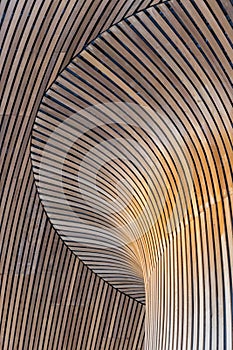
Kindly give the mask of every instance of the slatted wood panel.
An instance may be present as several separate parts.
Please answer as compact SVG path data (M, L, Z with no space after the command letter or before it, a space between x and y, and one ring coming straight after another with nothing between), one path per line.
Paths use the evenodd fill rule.
M143 279L146 287L146 349L210 348L215 349L230 349L232 344L232 313L228 307L231 303L232 283L232 121L232 23L223 3L219 1L172 1L142 11L120 22L101 35L84 49L59 76L43 99L34 128L32 143L33 165L37 184L45 209L58 232L70 248L95 271L112 284L139 300L143 300ZM116 194L115 180L119 187Z
M144 311L142 305L116 290L93 273L78 260L58 237L40 204L31 168L29 140L37 111L40 105L37 124L42 129L42 120L48 123L95 102L123 101L134 102L149 106L158 112L159 119L164 120L180 135L192 170L195 193L187 212L182 211L182 201L176 215L170 215L176 196L176 173L167 167L166 172L171 189L166 208L156 226L157 241L151 245L141 231L136 240L127 241L127 254L121 257L129 280L123 275L124 269L117 266L105 272L96 263L94 250L87 258L87 249L78 245L78 249L70 248L111 283L139 300L143 300L142 275L147 281L146 349L191 349L195 348L218 349L232 349L232 300L232 110L231 71L232 6L228 0L174 1L143 10L153 2L119 2L114 8L115 2L44 2L6 2L1 8L4 18L2 30L3 46L2 124L3 138L2 176L4 188L2 199L1 272L1 345L3 349L64 349L139 349L143 347L144 331L143 327ZM137 258L139 244L149 252L142 269ZM148 135L134 128L125 131L147 141ZM33 145L38 146L42 139L38 131L34 134ZM65 70L54 80L75 54L79 54ZM164 167L168 159L161 150L161 163ZM177 165L176 159L171 156L170 164ZM52 84L45 97L40 103L46 89ZM115 125L112 132L119 132L119 126ZM98 36L90 46L84 46ZM139 13L129 18L135 12Z
M142 306L114 289L90 271L74 256L58 237L47 218L38 197L33 179L30 157L30 138L33 125L41 99L58 74L83 47L100 33L116 22L150 5L151 1L133 1L123 0L118 2L112 1L49 1L12 1L1 1L1 74L1 222L1 300L0 311L1 332L0 348L5 349L94 349L106 348L123 349L142 348L144 336L144 311Z

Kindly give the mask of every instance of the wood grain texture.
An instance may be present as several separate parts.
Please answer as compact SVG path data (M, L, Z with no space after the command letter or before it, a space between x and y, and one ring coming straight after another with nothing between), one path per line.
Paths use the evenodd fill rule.
M1 4L2 77L1 92L1 260L0 348L5 349L189 349L232 349L232 271L233 261L232 222L233 214L232 179L232 30L233 7L229 0L174 0L162 2L150 1L21 1L7 1ZM56 172L70 139L81 131L81 135L65 155L63 185L72 210L68 212L59 197L60 188L56 182ZM49 137L62 121L63 124L49 150L53 152L49 155L42 152ZM82 166L84 184L80 193L75 176ZM89 231L90 223L97 228L96 241L87 244L86 238L93 238L93 232ZM71 218L74 213L88 225L80 226ZM114 213L109 214L110 199L117 199ZM146 340L144 346L144 304L146 299ZM101 195L95 196L92 180L97 182ZM82 160L96 148L96 152L89 163ZM39 169L46 170L38 183ZM114 113L108 107L107 103L114 103ZM87 192L90 198L89 207L85 201ZM42 156L47 156L47 163L41 163ZM108 161L102 167L103 154ZM97 117L101 124L93 127ZM122 163L120 152L127 161ZM79 112L77 120L71 117ZM49 163L54 170L45 168Z
M85 267L68 249L59 238L48 220L40 202L35 187L30 158L30 140L32 128L42 97L49 86L74 55L102 31L118 21L149 5L151 1L119 1L116 7L114 1L30 1L1 1L1 75L1 213L1 303L0 307L1 333L0 348L5 349L104 349L109 341L107 348L118 349L141 349L144 337L144 307L116 290ZM130 313L136 323L125 317ZM111 318L111 329L107 320Z

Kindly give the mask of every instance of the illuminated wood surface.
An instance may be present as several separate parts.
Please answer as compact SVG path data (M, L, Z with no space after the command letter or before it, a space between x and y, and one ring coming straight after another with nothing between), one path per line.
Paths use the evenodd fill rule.
M146 349L232 349L232 343L232 175L232 28L233 8L228 0L182 1L171 0L159 5L150 1L111 1L27 2L7 2L1 6L4 18L1 34L3 41L3 54L1 60L3 75L1 112L2 126L2 176L1 293L1 347L8 349L144 349L144 301L146 313ZM72 205L69 212L62 203L55 171L45 167L60 168L60 157L66 159L63 168L63 193ZM54 129L60 132L49 147L55 151L47 157L45 146ZM83 174L84 185L79 186L77 175ZM84 196L91 193L92 206ZM95 149L90 162L84 159ZM99 192L91 186L97 181ZM87 229L91 227L98 228L98 233ZM108 111L113 102L114 113ZM74 220L78 216L85 224ZM72 134L81 136L76 140Z

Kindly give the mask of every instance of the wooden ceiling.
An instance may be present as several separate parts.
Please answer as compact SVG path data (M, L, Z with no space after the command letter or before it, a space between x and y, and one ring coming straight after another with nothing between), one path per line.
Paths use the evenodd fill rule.
M146 308L146 349L232 349L232 264L233 255L232 224L233 211L232 180L232 37L233 6L229 0L180 0L150 1L112 0L16 1L10 0L1 4L1 135L1 260L0 349L97 349L144 349Z

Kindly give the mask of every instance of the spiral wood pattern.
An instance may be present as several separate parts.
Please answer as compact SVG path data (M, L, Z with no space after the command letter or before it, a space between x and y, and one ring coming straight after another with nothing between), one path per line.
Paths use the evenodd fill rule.
M7 349L144 349L144 298L146 302L146 349L232 349L232 268L233 264L232 209L232 31L233 9L229 0L172 0L159 3L155 1L103 1L9 1L1 5L2 19L1 33L3 52L1 59L2 72L1 127L2 142L1 253L1 348ZM62 205L55 171L43 172L48 165L56 169L61 165L59 157L65 149L62 180L65 197L72 209L68 212ZM94 224L98 229L95 242L87 227ZM52 134L54 141L49 144L52 155L48 156L46 143ZM85 222L82 227L73 219L74 215ZM89 192L94 180L99 191ZM91 193L94 203L87 202L86 193ZM77 181L77 173L84 180L83 184ZM60 131L54 139L53 130ZM109 212L114 199L114 210ZM90 164L86 159L92 154Z

